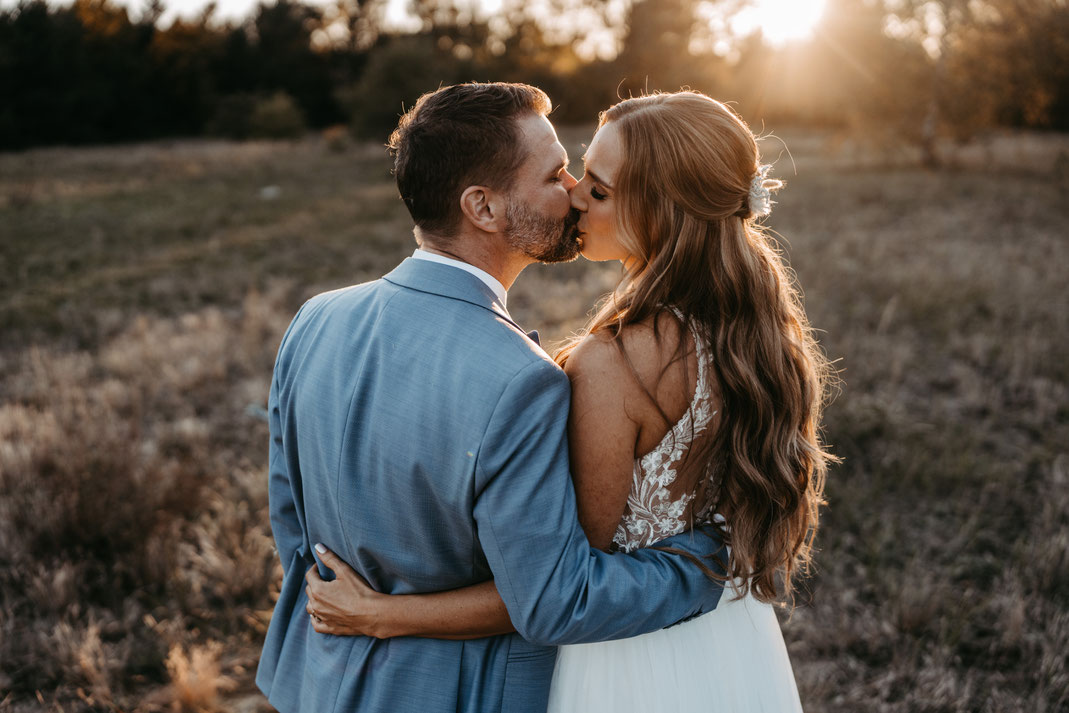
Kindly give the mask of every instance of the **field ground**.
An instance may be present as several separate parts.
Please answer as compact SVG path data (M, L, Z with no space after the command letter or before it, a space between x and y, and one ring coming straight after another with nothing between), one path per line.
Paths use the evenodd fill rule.
M380 276L413 249L407 216L396 196L381 146L333 146L312 137L292 144L187 142L0 154L0 710L261 710L251 678L278 579L266 512L264 401L275 348L290 317L303 300L319 291ZM783 624L806 711L1064 711L1069 706L1069 241L1069 137L1002 135L949 153L949 169L924 171L909 152L875 153L823 134L784 131L795 165L771 138L763 145L788 184L770 218L806 294L807 310L842 378L841 392L827 410L826 439L845 461L830 474L815 569ZM615 284L617 268L582 262L527 270L509 295L512 315L553 343L580 327L590 306ZM562 131L574 159L588 129Z

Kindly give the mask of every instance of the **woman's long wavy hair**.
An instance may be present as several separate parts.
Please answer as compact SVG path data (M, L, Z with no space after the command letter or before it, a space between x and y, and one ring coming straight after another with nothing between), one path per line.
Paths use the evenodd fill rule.
M729 514L729 526L720 532L731 548L725 574L740 584L740 596L751 588L758 600L771 601L791 592L794 573L808 570L828 463L835 460L820 443L819 424L831 369L814 338L788 267L770 237L754 221L749 204L750 187L760 165L756 140L746 124L726 106L694 91L636 97L622 101L600 115L599 130L611 122L620 133L624 157L615 182L617 237L635 258L628 263L620 286L592 318L584 333L607 332L623 351L621 333L629 324L657 322L657 315L672 305L709 340L713 392L719 411L700 447L697 443L687 458L697 458L703 474L698 500L711 504L712 512ZM675 359L686 359L687 341L681 338ZM557 362L564 364L575 340L560 351ZM776 582L782 572L782 592Z

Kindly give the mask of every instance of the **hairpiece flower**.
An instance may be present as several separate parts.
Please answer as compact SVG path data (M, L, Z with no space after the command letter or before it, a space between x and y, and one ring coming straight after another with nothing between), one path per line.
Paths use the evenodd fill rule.
M780 189L783 185L783 181L767 178L772 168L772 164L761 164L751 181L748 200L751 217L764 217L770 213L773 202L771 198L771 191Z

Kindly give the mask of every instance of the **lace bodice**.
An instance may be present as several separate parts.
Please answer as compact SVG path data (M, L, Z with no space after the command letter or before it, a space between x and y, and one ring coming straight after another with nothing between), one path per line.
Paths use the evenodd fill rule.
M707 348L695 326L690 324L697 357L697 376L694 394L688 409L654 449L634 462L632 486L624 515L613 537L612 550L627 552L650 545L686 530L688 525L684 515L697 494L692 491L684 492L674 498L669 487L677 478L677 468L694 439L703 432L716 412L712 408L711 395L708 381L710 370ZM673 308L677 316L683 321L681 313ZM700 522L703 511L696 520Z

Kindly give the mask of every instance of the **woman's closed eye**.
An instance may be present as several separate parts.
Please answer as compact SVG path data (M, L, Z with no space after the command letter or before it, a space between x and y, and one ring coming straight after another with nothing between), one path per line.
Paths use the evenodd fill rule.
M590 190L590 194L592 198L598 201L602 201L606 200L608 196L604 193L598 191L596 186L592 186Z

